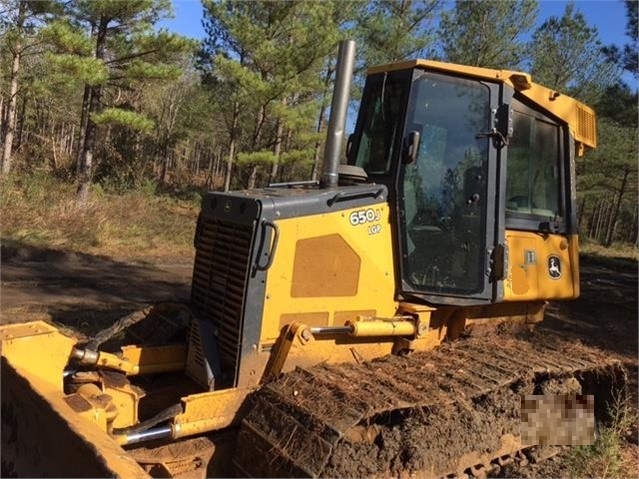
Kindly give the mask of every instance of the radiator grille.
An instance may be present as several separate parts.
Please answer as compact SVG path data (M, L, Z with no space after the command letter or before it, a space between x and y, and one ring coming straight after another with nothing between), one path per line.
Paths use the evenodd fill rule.
M232 387L235 380L240 353L243 305L246 291L247 276L251 255L252 226L235 224L215 219L204 218L200 220L192 284L191 305L196 316L201 319L211 321L217 330L217 339L223 376L217 384L223 387Z
M577 105L577 116L576 139L583 142L586 146L596 147L596 133L595 114L580 105Z

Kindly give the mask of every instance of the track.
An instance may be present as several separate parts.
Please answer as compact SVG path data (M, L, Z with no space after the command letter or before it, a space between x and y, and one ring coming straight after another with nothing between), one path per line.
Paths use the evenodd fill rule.
M427 477L482 475L496 464L518 457L522 460L520 436L520 407L522 394L594 394L598 413L603 412L611 391L619 389L626 378L620 364L597 351L577 344L552 344L519 340L511 337L493 336L489 338L470 338L440 347L434 351L402 357L393 356L361 364L321 365L307 369L300 368L265 386L254 396L254 407L242 423L235 464L239 475L258 477Z

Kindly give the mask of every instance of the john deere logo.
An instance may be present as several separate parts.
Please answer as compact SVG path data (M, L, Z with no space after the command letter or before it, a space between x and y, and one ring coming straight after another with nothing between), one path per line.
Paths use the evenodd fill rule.
M224 212L226 213L230 212L232 205L230 200L226 200L224 204Z
M560 279L562 276L561 266L561 262L559 257L555 255L548 256L548 274L551 279L556 280Z

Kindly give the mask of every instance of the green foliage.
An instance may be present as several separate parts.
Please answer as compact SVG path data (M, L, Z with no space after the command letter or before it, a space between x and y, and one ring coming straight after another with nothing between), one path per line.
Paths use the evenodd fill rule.
M238 164L243 165L253 165L257 164L264 165L268 165L274 163L276 159L275 155L270 151L262 151L242 153L239 153L237 157Z
M550 17L534 33L529 47L532 52L532 74L535 81L555 90L569 94L587 103L594 103L604 90L615 83L620 75L614 64L610 62L603 51L596 27L590 27L582 13L575 9L574 3L568 4L562 17Z
M257 173L255 165L272 165L271 176L275 174L282 150L308 146L300 137L316 127L331 73L324 70L328 57L334 53L345 11L352 11L352 5L333 1L319 2L274 2L266 1L246 2L229 0L219 2L205 1L205 28L209 36L204 43L200 66L204 68L208 84L219 105L224 120L229 141L237 152L238 166L251 165L248 187L266 177Z
M568 5L565 15L550 19L534 32L537 0L443 2L435 0L285 2L222 0L204 0L206 38L201 44L156 27L156 20L171 15L169 0L103 0L37 1L3 0L7 14L0 17L0 92L7 110L13 52L22 52L16 108L18 117L15 141L18 171L47 171L53 176L73 180L86 137L84 120L91 118L93 163L91 175L99 183L89 189L96 197L142 190L147 197L154 191L185 186L207 189L258 186L275 181L308 179L317 176L333 81L338 40L352 37L358 41L356 73L370 66L419 56L488 67L532 70L534 80L582 99L598 111L599 149L577 160L580 225L585 235L604 243L610 230L612 242L635 242L630 232L636 230L637 91L619 81L621 71L637 72L629 52L636 52L637 2L626 2L628 44L603 49L596 31L578 10L580 4ZM19 22L19 6L25 6L23 22ZM521 38L532 35L532 41L525 46Z
M108 67L101 61L92 57L84 57L72 54L53 54L49 52L46 55L46 59L51 67L55 82L66 81L80 82L92 86L105 84L109 77Z
M578 187L578 196L582 204L582 214L587 215L589 221L586 225L590 238L609 247L615 239L632 242L636 241L636 230L638 167L637 163L639 138L636 127L622 125L605 117L601 117L598 122L598 130L599 144L598 148L577 161ZM627 225L624 229L619 227L620 222Z
M137 60L136 61L132 61L126 69L126 76L128 80L171 80L177 78L181 74L182 70L179 65L159 64Z
M313 149L300 149L296 150L290 150L286 152L281 155L280 160L283 164L290 164L297 163L308 166L312 163L313 153Z
M442 41L443 56L446 61L480 67L514 69L520 68L527 55L527 48L522 38L533 26L537 17L538 0L487 0L481 1L457 0L453 9L443 13L441 20L440 33Z
M434 47L435 38L434 33L434 22L443 2L436 0L421 1L415 2L410 0L396 1L375 0L367 3L360 4L360 11L353 12L357 22L355 33L359 40L360 55L367 66L396 62L419 55L429 57Z
M52 47L62 54L85 56L89 56L92 54L93 46L91 38L83 32L79 30L66 19L56 19L46 27L42 29L42 36L45 41L49 42Z
M153 129L155 123L144 116L133 111L125 110L118 108L106 108L101 111L92 115L92 120L98 124L118 124L132 129L149 132Z

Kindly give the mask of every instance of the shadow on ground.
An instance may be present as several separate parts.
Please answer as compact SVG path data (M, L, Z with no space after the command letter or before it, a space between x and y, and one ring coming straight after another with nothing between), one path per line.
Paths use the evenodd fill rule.
M2 261L0 275L2 286L0 293L2 316L0 323L18 322L33 319L43 319L67 325L86 334L94 333L124 315L147 304L167 301L188 302L192 269L192 258L175 258L167 257L144 262L129 262L108 257L29 246L14 242L5 242L1 245Z
M638 280L637 261L582 255L581 260L581 297L575 301L551 303L545 321L540 325L540 329L551 331L565 337L579 339L583 342L613 354L621 356L626 360L637 360L638 342Z

